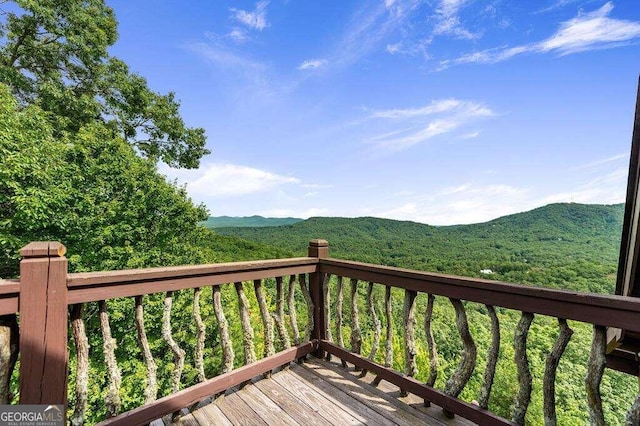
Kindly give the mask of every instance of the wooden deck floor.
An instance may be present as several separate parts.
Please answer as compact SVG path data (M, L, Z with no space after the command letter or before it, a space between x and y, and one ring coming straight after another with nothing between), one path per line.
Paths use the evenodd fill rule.
M312 358L302 365L294 364L289 368L273 374L270 379L257 380L239 390L232 390L208 404L177 420L175 424L185 426L214 425L333 425L337 426L356 425L471 425L469 421L457 417L451 420L446 418L439 407L424 407L422 400L413 394L400 399L398 387L383 381L377 388L370 385L374 377L371 373L362 379L352 368L346 369L337 363Z

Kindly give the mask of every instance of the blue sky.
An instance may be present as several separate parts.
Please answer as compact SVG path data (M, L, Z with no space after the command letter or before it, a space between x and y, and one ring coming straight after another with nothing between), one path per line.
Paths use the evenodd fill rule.
M123 59L158 92L174 91L182 103L181 112L188 125L206 128L211 155L203 159L199 170L159 169L170 178L186 184L191 198L207 205L212 215L315 216L376 216L441 225L480 222L554 202L617 203L624 201L636 90L640 68L640 6L636 0L615 1L573 0L507 1L454 0L304 1L300 0L155 2L108 1L118 17L120 38L111 53Z

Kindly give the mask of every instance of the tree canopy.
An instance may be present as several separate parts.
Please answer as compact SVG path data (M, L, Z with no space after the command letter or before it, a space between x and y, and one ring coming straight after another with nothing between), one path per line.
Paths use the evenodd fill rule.
M142 76L132 73L124 62L108 54L108 49L117 41L117 23L113 11L101 0L53 0L44 2L36 0L19 0L14 2L0 0L0 82L7 85L22 105L37 104L43 111L52 113L46 117L54 124L54 133L77 132L85 125L99 121L134 146L139 154L155 161L162 161L173 167L197 168L201 157L209 153L205 146L206 138L203 128L188 128L179 114L179 104L174 93L160 94L151 90Z

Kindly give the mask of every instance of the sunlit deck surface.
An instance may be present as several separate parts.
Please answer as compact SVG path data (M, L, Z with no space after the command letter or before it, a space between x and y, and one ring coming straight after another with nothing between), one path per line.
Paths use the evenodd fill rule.
M292 364L289 368L276 372L269 378L261 379L257 378L241 389L232 389L213 401L204 401L192 412L171 423L166 417L164 424L193 425L334 425L338 426L364 424L371 425L468 425L474 424L459 417L447 419L440 408L434 405L425 408L421 398L411 394L406 397L400 397L398 387L383 380L377 387L370 385L375 376L369 373L363 379L352 367L344 368L338 363L311 357L303 364ZM154 425L164 423L157 420Z

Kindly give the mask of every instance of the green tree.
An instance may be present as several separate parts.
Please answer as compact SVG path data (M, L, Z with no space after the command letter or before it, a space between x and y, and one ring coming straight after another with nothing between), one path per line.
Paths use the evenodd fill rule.
M112 10L101 0L19 0L14 2L0 1L0 82L7 84L23 106L36 103L45 111L53 113L47 117L53 122L56 134L79 131L85 124L100 121L133 145L140 154L155 161L160 160L171 166L197 168L201 157L209 153L205 146L206 139L203 128L188 128L179 114L179 104L173 93L162 95L151 90L144 78L131 72L125 63L109 55L107 49L117 41L117 23Z
M155 164L136 155L133 148L101 122L85 125L73 135L56 136L49 119L51 115L36 105L20 108L6 86L0 84L0 211L0 276L11 276L17 273L17 252L21 246L32 240L58 240L68 246L72 270L113 269L202 262L211 258L211 250L202 248L202 241L210 238L211 232L197 224L208 216L203 206L194 206L183 188L169 182L157 172Z

